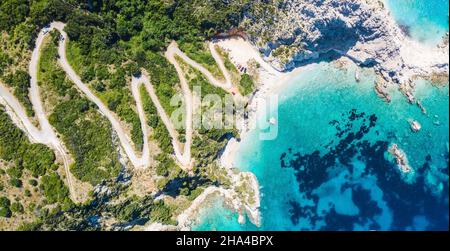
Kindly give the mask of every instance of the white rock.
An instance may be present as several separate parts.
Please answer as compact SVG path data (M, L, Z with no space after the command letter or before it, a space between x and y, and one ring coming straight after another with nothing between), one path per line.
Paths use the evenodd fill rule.
M411 127L411 129L413 132L417 132L421 130L421 124L419 122L415 121L411 121L410 123Z

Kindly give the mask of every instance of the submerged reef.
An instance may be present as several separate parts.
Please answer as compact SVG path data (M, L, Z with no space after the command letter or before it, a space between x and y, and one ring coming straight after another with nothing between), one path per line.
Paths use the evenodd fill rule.
M380 137L377 125L377 115L352 110L342 115L341 119L330 121L329 125L335 128L339 142L331 142L324 146L324 150L317 150L310 153L295 152L295 149L290 149L280 156L281 168L289 168L294 169L299 191L304 198L303 202L293 200L289 202L289 211L292 223L304 229L299 222L308 222L312 229L329 230L382 229L401 230L410 229L418 221L426 222L426 229L440 230L448 229L448 157L446 167L435 167L431 164L432 160L430 154L423 161L423 165L416 168L413 179L409 176L403 174L397 166L396 161L387 154L391 143Z

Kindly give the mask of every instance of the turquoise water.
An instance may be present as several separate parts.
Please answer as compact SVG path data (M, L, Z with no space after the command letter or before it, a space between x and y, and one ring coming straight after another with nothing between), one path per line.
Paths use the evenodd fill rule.
M258 230L257 226L248 223L248 218L246 218L247 224L242 225L238 223L238 213L228 208L224 202L223 198L219 197L213 197L210 201L206 202L207 206L200 209L199 214L202 217L198 217L194 223L193 221L194 230L200 231L205 230L213 230L211 231L220 230L229 231L252 230Z
M449 8L448 10L449 0L386 0L387 6L399 24L409 27L410 36L414 39L421 42L429 44L436 44L440 42L443 36L449 29Z
M261 203L262 225L257 228L249 222L241 225L237 222L238 215L226 207L219 198L201 211L193 229L198 230L422 230L448 230L449 215L448 200L449 114L449 87L436 87L425 81L417 81L415 95L427 110L426 116L417 106L408 103L403 95L394 89L390 91L392 102L387 104L376 95L373 88L375 76L369 69L361 73L361 80L358 84L354 78L356 68L338 69L328 62L310 66L288 84L279 95L278 122L278 136L273 141L260 141L260 130L254 130L242 141L236 162L241 170L254 172L261 186ZM412 38L427 44L437 44L448 29L448 0L413 1L403 0L389 0L389 7L399 23L408 26ZM413 171L406 175L400 172L388 150L392 143L397 144L406 154ZM422 129L416 133L412 132L409 123L412 119L422 124Z
M378 229L382 230L397 229L448 229L448 130L449 112L448 87L434 87L426 81L418 81L415 95L427 109L427 116L416 106L407 103L405 98L396 90L391 90L392 102L387 104L376 95L373 89L374 74L368 70L361 74L361 83L354 82L355 69L339 70L326 62L311 67L292 80L280 94L278 125L279 129L278 137L272 141L259 141L259 130L254 130L242 142L236 161L242 170L255 173L261 185L262 200L261 204L262 222L261 230L357 230ZM217 202L202 212L193 230L245 230L256 228L251 224L238 225L237 215L221 203ZM394 142L407 154L410 166L415 170L409 175L402 175L386 149ZM412 118L422 124L422 130L416 133L411 132L409 122ZM351 136L360 133L361 137Z

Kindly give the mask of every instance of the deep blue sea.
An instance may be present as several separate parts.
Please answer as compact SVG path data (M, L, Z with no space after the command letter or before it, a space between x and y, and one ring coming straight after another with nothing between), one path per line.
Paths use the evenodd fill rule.
M260 183L262 196L261 201L262 225L257 227L248 222L242 225L237 222L238 215L226 207L220 198L215 199L200 211L198 219L193 226L193 230L449 230L448 180L449 132L449 86L437 87L426 81L417 81L415 95L427 110L426 116L416 105L411 105L395 88L390 91L392 102L388 104L376 95L373 88L375 77L371 70L360 70L361 82L355 82L356 66L341 70L329 63L313 64L289 82L279 95L278 120L278 136L273 141L260 141L258 129L253 130L243 140L235 161L241 170L254 172ZM440 15L444 6L448 17L448 1L410 1L392 0L399 10L405 11L404 16L412 17L412 12L425 19L437 11L435 15ZM406 154L413 171L407 175L400 172L393 158L387 150L395 142ZM415 20L410 22L411 29L420 30L420 26L436 22L432 20L428 22ZM419 132L412 132L409 123L412 119L417 121L423 126ZM416 39L421 40L418 34ZM441 8L436 7L440 3Z

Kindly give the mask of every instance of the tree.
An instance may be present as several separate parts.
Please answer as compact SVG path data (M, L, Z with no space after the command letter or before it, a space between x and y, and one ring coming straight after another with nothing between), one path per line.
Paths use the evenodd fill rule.
M15 202L11 204L10 209L13 213L23 213L24 211L24 209L21 203L19 202Z
M30 179L28 182L31 186L35 186L34 187L38 185L38 182L34 179Z
M23 158L23 166L27 169L31 171L34 176L40 176L45 174L47 170L51 168L55 160L55 156L53 152L46 146L42 144L31 144L25 151Z
M3 75L5 69L8 65L12 63L12 59L5 53L1 51L0 52L0 76Z
M41 178L41 185L40 187L43 191L49 203L54 204L52 203L61 202L67 202L70 200L69 197L69 191L68 189L60 178L58 174L54 173L48 175L46 175Z
M22 169L21 169L16 166L14 166L7 169L7 174L12 178L21 178L22 174Z
M10 184L15 187L20 188L22 187L22 181L20 179L16 178L11 178L10 180Z
M0 3L0 30L9 30L25 20L29 13L29 4L27 0L7 0Z
M3 196L4 197L0 197L0 217L4 217L8 218L11 217L12 213L10 209L10 207L11 203L9 199Z

